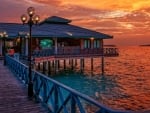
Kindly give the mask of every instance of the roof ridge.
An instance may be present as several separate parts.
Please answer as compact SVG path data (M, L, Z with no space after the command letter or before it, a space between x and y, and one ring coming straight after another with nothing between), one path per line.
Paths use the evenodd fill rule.
M47 18L40 23L41 24L45 23L49 23L62 24L67 24L71 22L71 20L57 16L51 16Z

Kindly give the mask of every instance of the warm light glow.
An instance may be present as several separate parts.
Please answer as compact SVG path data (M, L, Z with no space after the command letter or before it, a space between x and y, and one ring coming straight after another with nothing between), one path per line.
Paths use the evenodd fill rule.
M24 13L21 17L21 20L24 24L27 20L27 17Z
M33 24L37 24L39 22L40 18L38 15L35 15L35 9L33 7L29 7L27 10L28 13L30 17L29 16L28 25L29 23L32 27ZM27 17L24 13L21 17L22 22L25 23L26 23L27 19Z
M94 40L94 37L91 37L93 38L89 38L92 40Z
M33 19L33 21L35 21L36 25L40 20L40 19L39 15L35 15Z
M0 37L4 38L8 37L7 32L6 31L2 31L1 33L0 31Z
M3 35L7 35L7 32L5 31L4 30Z
M35 9L33 7L29 7L27 10L27 13L30 15L28 16L33 16L35 13Z

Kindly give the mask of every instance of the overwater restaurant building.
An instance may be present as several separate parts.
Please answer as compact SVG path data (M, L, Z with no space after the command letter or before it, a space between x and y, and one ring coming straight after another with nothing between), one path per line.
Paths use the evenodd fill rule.
M53 16L44 20L38 25L34 25L32 29L32 55L36 57L41 57L50 56L52 55L56 57L66 57L70 56L75 57L79 57L83 56L85 57L92 56L94 57L102 55L102 54L110 56L114 55L118 55L117 49L115 48L106 48L102 49L103 47L103 39L110 39L113 37L112 36L98 32L84 28L73 25L70 24L71 20L66 19L59 17ZM6 31L8 35L7 39L6 40L6 47L8 52L11 48L12 49L16 52L26 56L28 55L28 35L29 29L28 25L24 25L15 23L0 23L0 31ZM2 55L3 41L1 36L0 43L0 55Z

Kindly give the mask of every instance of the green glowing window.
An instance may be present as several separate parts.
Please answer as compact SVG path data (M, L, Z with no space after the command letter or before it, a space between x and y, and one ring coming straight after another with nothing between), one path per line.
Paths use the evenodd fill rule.
M40 41L40 45L42 49L47 48L51 48L53 44L53 41L49 39L44 39Z

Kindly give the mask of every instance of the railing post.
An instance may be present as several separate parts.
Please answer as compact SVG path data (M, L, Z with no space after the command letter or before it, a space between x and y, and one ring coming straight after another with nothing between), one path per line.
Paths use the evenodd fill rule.
M54 113L56 113L58 109L59 106L58 103L59 105L58 100L58 94L57 87L59 87L55 84L54 99Z
M46 80L44 80L43 89L43 101L46 102L47 98L47 87Z
M76 113L76 105L75 100L72 95L71 100L71 113Z

